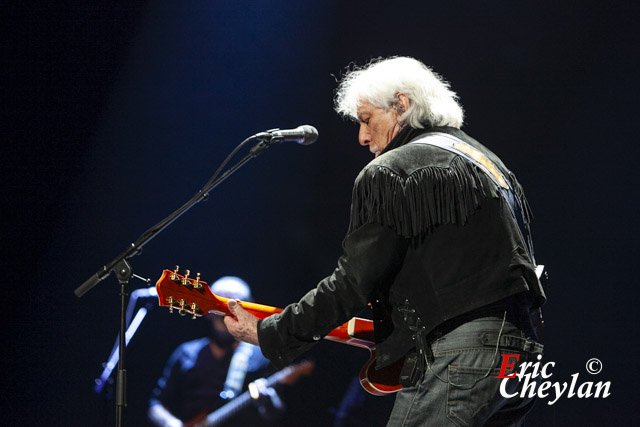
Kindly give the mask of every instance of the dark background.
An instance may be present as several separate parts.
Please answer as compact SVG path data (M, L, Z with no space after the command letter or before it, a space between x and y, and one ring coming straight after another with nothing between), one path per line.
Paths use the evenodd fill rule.
M119 288L112 276L78 300L72 291L152 225L180 206L204 184L233 146L251 134L274 127L289 128L308 123L318 127L320 138L313 146L275 145L234 175L132 259L135 272L155 282L163 269L179 264L212 281L222 275L235 274L249 281L258 302L279 306L295 301L333 269L347 225L352 181L372 155L357 144L357 126L340 119L331 109L335 79L352 60L360 65L377 56L408 55L420 59L449 80L466 110L465 130L497 152L522 181L535 214L534 233L538 261L549 267L551 282L546 310L546 360L556 362L551 381L566 382L579 372L579 382L611 381L611 396L606 399L561 398L554 406L541 399L530 418L530 425L630 425L638 421L637 305L638 301L637 148L634 130L638 109L637 29L638 9L635 2L344 2L248 2L94 1L73 5L49 1L30 7L3 7L2 87L2 249L3 329L1 397L4 425L113 425L115 409L108 393L95 394L91 388L111 350L119 325ZM347 386L366 358L365 351L324 341L309 354L317 363L315 374L282 391L290 408L282 425L330 426ZM148 395L175 345L204 333L203 322L169 315L163 307L152 309L128 348L128 424L144 425ZM384 425L393 398L367 398L356 425ZM585 362L594 356L602 361L603 371L595 377L585 371ZM134 279L131 289L146 285Z

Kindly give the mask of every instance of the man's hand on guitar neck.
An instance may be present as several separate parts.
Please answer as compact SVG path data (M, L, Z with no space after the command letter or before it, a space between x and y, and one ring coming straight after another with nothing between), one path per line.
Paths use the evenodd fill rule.
M257 330L258 318L249 313L234 299L229 299L228 304L229 311L231 312L232 316L226 315L224 318L224 322L229 332L233 335L236 340L246 342L258 346L259 344Z

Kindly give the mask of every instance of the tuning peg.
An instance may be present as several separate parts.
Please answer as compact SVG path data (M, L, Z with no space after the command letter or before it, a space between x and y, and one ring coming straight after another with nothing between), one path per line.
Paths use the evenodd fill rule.
M199 289L203 287L202 286L200 283L200 273L197 273L195 283L194 281L193 286L195 289Z
M177 277L177 274L179 270L179 266L177 265L176 265L174 270L170 277L171 279L175 281Z
M169 305L169 312L172 313L173 313L173 304L175 301L173 297L171 296L169 296L166 300Z
M192 319L196 319L197 317L197 313L199 309L199 308L196 303L191 303L190 306L192 313Z
M186 315L185 304L186 304L183 298L179 302L180 305L179 314L182 316Z
M185 270L185 274L183 279L182 280L182 285L187 285L189 283L188 279L189 273L190 275L190 270Z

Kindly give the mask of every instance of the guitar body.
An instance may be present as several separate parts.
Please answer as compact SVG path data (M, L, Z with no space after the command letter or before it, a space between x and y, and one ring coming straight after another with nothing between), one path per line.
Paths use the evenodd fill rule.
M404 360L401 359L393 364L381 369L376 369L376 350L374 337L373 322L372 320L360 318L352 318L346 323L330 332L324 339L367 349L369 352L369 359L361 369L359 375L360 383L363 388L372 395L383 396L399 391L402 387L398 382L400 373Z
M375 361L376 355L373 347L368 361L362 368L359 375L361 385L368 393L378 396L385 396L399 391L403 387L397 382L405 359L401 359L393 364L378 370L375 366Z
M399 391L402 387L398 382L403 360L397 362L379 370L375 368L375 346L373 320L358 318L354 318L328 333L324 339L367 349L370 354L368 360L360 371L360 383L365 390L373 395L384 396ZM160 306L168 306L171 313L176 308L181 315L189 314L195 318L211 312L222 315L230 315L227 304L229 299L213 294L207 283L198 279L193 279L177 274L177 271L164 270L156 285ZM239 301L242 307L257 318L262 319L276 313L282 312L283 309L249 302Z

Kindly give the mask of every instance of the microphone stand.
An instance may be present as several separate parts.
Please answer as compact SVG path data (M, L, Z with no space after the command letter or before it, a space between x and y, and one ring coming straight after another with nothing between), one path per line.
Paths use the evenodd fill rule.
M126 310L128 295L128 283L133 274L133 270L128 260L141 252L145 245L196 204L208 198L208 193L252 158L257 156L269 147L272 139L268 131L251 136L243 141L225 161L207 184L185 204L166 218L144 233L122 253L109 263L101 268L74 291L76 297L81 297L113 272L117 279L120 286L121 307L119 345L119 360L116 378L116 427L124 427L126 400L126 378L125 360ZM218 178L213 180L229 158L241 147L254 138L260 139L259 143L252 147L249 153L237 163L226 171Z
M130 292L126 315L127 332L125 337L127 346L137 331L146 315L153 308L153 304L147 303L137 311L135 316L132 319L133 311L139 298L157 298L157 291L155 287L145 289L141 288ZM103 372L95 381L94 391L98 394L102 392L108 382L108 380L118 361L119 355L119 347L120 339L118 334L111 352L107 360L103 365ZM134 274L133 276L144 281L149 285L151 279L141 277Z
M95 380L94 392L101 393L107 384L110 376L119 359L119 336L114 348L106 363L104 363L104 367L100 377ZM139 308L130 326L128 326L126 334L126 346L129 343L135 334L145 317L152 308L151 304L147 304L147 306Z

